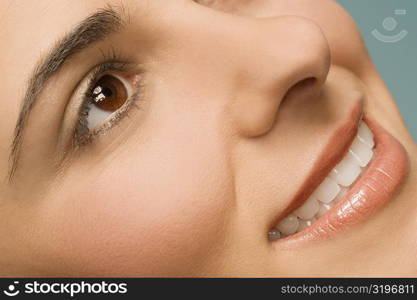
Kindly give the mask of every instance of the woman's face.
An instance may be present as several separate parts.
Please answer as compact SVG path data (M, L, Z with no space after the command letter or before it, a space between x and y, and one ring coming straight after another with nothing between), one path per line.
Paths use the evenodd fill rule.
M392 98L372 64L354 23L347 13L332 0L279 0L205 1L173 0L7 1L0 4L0 67L3 73L0 119L0 174L4 179L0 187L0 275L53 276L216 276L354 276L415 275L417 271L416 145L408 133ZM349 196L332 208L320 205L330 210L313 225L297 234L276 240L271 237L288 229L281 222L289 215L298 216L297 211L328 177L338 183L335 166L350 153L349 148L363 120L371 127L376 141L369 178L354 185L345 184ZM367 170L348 166L346 173Z

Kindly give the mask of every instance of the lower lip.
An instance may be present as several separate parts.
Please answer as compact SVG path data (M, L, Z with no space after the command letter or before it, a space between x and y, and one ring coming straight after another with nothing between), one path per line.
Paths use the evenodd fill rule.
M369 217L388 201L392 198L401 185L408 173L409 164L407 152L400 142L374 121L366 119L364 120L373 132L376 144L374 157L372 161L361 177L349 191L342 200L316 222L311 226L300 232L282 239L277 240L274 244L286 247L293 246L307 241L327 239L332 237L341 231Z

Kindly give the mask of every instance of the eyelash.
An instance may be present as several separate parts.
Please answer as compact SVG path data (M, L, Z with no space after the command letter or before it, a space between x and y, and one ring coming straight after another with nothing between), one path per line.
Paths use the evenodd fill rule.
M89 131L87 124L87 118L89 114L90 106L93 100L93 91L98 81L105 75L110 74L113 72L126 72L132 70L132 67L130 63L122 62L115 60L111 60L100 64L94 69L89 77L86 91L83 94L83 99L79 110L77 123L74 130L73 139L73 148L78 148L89 144L112 128L119 124L122 119L127 116L132 107L139 109L137 103L139 98L139 94L142 95L142 90L143 86L140 79L134 87L134 93L130 95L123 106L114 112L112 113L112 117L97 128Z

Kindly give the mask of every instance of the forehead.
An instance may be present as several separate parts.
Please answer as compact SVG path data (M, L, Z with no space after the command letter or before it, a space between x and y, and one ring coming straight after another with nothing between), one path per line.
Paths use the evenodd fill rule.
M56 1L45 0L35 1L29 1L19 0L17 1L1 1L0 8L0 13L3 17L0 32L2 39L0 46L1 56L6 55L8 61L14 61L14 68L20 77L22 69L26 69L31 65L34 60L39 58L42 52L50 48L53 43L66 32L70 31L73 26L86 17L93 11L107 2L96 0L83 1L79 0L75 1L64 0ZM14 77L14 70L8 71L8 77Z

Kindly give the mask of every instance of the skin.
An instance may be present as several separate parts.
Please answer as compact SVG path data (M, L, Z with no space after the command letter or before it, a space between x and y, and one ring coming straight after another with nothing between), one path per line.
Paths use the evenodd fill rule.
M189 0L87 1L22 1L1 1L0 8L0 68L3 74L0 119L0 198L0 276L415 276L417 272L416 145L409 134L393 99L373 65L356 27L350 16L332 0L305 0L209 1L199 4ZM370 115L403 144L410 157L410 171L402 187L391 201L370 218L329 239L286 250L273 247L266 237L271 223L287 206L311 171L312 166L334 132L346 119L352 108L351 94L361 90L366 96L365 113ZM100 49L109 50L112 46L123 56L142 65L144 81L142 101L119 124L89 144L73 152L60 168L72 128L68 120L76 120L74 91L92 67L102 60ZM125 29L75 57L50 81L31 114L24 135L19 165L12 182L8 182L9 151L26 81L41 53L51 48L55 41L86 17L108 4L120 10L121 2L131 21Z

